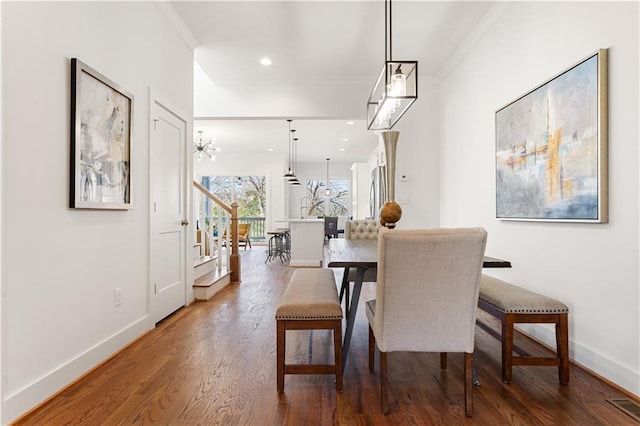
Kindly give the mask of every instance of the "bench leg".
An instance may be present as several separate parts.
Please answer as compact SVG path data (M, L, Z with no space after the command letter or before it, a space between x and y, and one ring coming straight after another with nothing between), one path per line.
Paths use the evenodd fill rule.
M284 322L278 319L277 324L277 389L278 393L284 393L284 375L285 353L286 342L285 341L285 331Z
M562 384L569 384L569 365L568 340L568 314L560 314L559 319L555 326L556 332L557 358L558 357L560 362L558 367L559 381Z
M334 324L333 334L334 336L334 365L335 369L336 391L341 393L343 390L343 379L342 356L342 320L336 320Z
M336 392L343 392L343 365L342 342L342 319L334 320L289 320L276 320L277 326L276 334L277 382L277 390L279 394L284 393L284 388L285 374L335 374ZM285 362L286 336L286 330L333 330L334 362L332 365L326 364L291 364L287 365Z
M512 377L513 350L514 328L514 316L511 314L505 314L502 318L502 378L504 383L511 383Z

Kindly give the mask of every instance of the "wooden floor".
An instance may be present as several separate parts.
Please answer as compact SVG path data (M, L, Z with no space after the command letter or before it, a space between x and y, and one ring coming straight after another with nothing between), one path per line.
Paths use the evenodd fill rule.
M390 415L381 416L377 376L369 372L367 366L367 323L363 308L359 311L344 377L344 393L336 395L332 376L286 376L284 396L276 393L275 302L283 291L293 269L276 260L266 265L264 247L241 252L243 283L226 288L209 302L197 302L178 311L128 348L17 423L27 425L122 425L137 424L192 425L445 425L467 424L488 425L627 425L639 424L604 399L623 396L573 365L569 385L559 385L555 367L514 367L513 383L505 386L500 379L500 343L478 328L476 334L476 359L481 386L474 389L474 418L468 420L464 415L462 369L462 355L450 354L448 370L439 370L439 354L393 353L389 355ZM330 336L323 331L294 333L288 339L287 357L305 361L311 349L313 359L332 355ZM548 352L522 335L515 341L533 354ZM374 298L375 284L364 284L362 301Z

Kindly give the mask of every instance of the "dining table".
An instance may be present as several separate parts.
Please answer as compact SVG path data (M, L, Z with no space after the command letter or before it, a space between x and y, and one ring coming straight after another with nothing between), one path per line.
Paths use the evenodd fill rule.
M341 294L344 290L346 326L342 351L342 364L344 370L356 317L362 286L366 271L377 267L377 257L378 239L349 239L339 238L329 240L327 266L331 268L344 268ZM511 268L511 262L493 257L485 256L483 260L483 268ZM356 270L353 286L353 292L349 301L349 276L352 269Z

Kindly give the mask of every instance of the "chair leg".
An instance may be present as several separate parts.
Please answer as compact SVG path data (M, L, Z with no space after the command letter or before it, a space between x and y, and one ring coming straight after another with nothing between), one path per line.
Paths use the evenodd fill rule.
M369 327L369 370L372 371L374 370L375 350L376 343L375 341L375 337L372 329L370 325Z
M252 248L251 243L249 238L247 238L247 242L249 246L250 250ZM246 245L245 248L246 250Z
M279 320L277 323L277 389L278 393L284 393L284 375L285 353L286 342L285 341L286 334L284 324L284 322Z
M441 369L447 369L447 353L445 352L441 352L440 355L440 359Z
M558 367L559 380L561 384L569 384L569 363L568 336L568 318L567 314L560 314L558 323L556 323L556 336L557 356L560 360L560 363Z
M464 372L465 377L464 384L465 406L465 415L468 417L472 417L473 413L473 376L472 372L473 368L473 354L465 353Z
M387 366L387 353L380 351L380 357L379 355L380 363L380 379L381 401L382 412L384 416L389 413L388 396L388 389Z

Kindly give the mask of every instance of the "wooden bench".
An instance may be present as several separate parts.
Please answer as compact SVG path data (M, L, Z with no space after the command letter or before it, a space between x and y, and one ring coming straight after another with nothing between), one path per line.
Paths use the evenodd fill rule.
M338 295L333 271L328 269L315 269L296 269L293 274L283 295L280 300L276 311L277 333L277 389L279 393L284 392L284 374L335 374L336 390L341 393L343 387L342 364L342 322L343 314ZM286 330L315 330L317 329L333 330L334 344L334 364L285 364Z
M479 295L478 307L502 321L501 334L480 321L476 321L480 327L502 342L502 378L504 383L510 383L512 379L512 366L516 365L543 366L558 366L559 382L566 385L569 381L568 323L568 307L561 302L495 278L483 275L481 279ZM533 357L514 347L514 323L555 323L556 345L556 357ZM514 349L523 356L513 356Z

